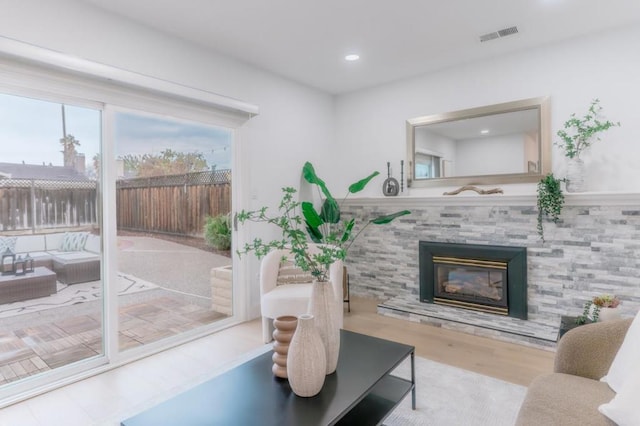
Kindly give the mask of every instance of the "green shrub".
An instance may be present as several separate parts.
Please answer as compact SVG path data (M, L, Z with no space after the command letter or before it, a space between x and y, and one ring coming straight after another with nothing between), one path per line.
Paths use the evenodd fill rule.
M229 213L213 217L209 216L207 218L204 227L204 236L207 244L218 250L229 250L231 246L231 222Z

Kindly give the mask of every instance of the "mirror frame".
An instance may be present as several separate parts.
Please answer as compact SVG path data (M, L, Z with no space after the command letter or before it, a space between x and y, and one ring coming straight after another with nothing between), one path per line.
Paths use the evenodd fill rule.
M409 165L407 175L407 186L413 188L462 185L478 185L538 182L551 171L550 97L538 97L462 110L413 118L406 121L407 141L407 164ZM457 176L440 178L414 179L415 149L415 128L421 126L503 113L514 112L528 109L537 109L539 120L539 155L540 167L537 173L520 173L468 176Z

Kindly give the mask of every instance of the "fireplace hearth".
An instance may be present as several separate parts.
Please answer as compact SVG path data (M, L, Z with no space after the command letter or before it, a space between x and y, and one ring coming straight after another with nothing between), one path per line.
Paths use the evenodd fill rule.
M420 301L468 309L523 319L527 319L527 277L526 248L520 247L446 243L419 241L420 292Z

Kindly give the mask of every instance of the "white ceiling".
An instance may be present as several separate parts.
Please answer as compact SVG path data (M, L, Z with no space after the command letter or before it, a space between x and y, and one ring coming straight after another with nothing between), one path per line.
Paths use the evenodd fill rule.
M373 86L476 60L640 22L640 0L320 0L77 0L91 4L145 25L290 79L336 94ZM515 35L481 43L478 36L517 25L519 31ZM353 52L360 54L361 60L352 63L346 62L343 56Z

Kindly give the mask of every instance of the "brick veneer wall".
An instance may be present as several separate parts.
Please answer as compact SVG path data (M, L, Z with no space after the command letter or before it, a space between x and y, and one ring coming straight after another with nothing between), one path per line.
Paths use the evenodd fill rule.
M555 338L561 315L579 315L585 301L601 293L617 294L622 300L621 314L629 316L640 310L640 200L637 195L568 195L560 224L545 221L545 243L539 239L536 229L537 213L534 196L438 197L420 199L410 198L351 199L343 207L344 217L356 216L359 224L375 216L407 208L413 213L385 226L370 225L350 249L347 262L352 294L375 297L385 302L379 309L379 313L461 329L480 335L495 335L503 339L550 346ZM488 244L528 247L528 321L512 320L490 314L479 314L464 310L419 303L418 244L420 240L457 243Z

